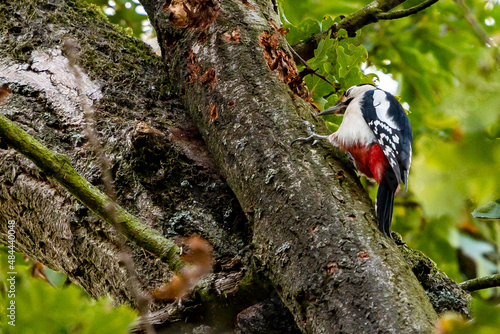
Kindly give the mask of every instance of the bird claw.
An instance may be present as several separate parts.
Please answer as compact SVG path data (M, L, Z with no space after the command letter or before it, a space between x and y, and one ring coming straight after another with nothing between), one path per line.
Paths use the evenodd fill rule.
M405 246L407 247L405 242L403 241L402 236L394 232L389 232L390 239L397 245L400 246Z
M301 124L305 125L307 134L308 134L308 137L301 137L296 139L291 142L291 146L292 145L297 142L312 142L311 146L312 145L318 144L320 140L324 140L329 138L326 136L318 135L315 131L315 126L308 122L309 121L305 121Z
M291 142L291 146L292 145L297 142L311 142L312 140L312 145L315 145L318 141L315 137L314 135L311 135L307 137L303 137L297 138Z
M307 131L309 135L315 134L315 126L309 122L307 121L303 121L302 124L303 125L306 127L306 131Z

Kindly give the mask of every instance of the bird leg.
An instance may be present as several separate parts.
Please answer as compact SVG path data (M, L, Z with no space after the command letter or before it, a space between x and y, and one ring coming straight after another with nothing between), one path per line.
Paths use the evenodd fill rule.
M315 130L315 126L306 121L305 121L301 123L306 126L306 130L308 135L308 137L301 137L296 139L291 142L291 146L292 145L297 142L309 142L313 141L311 145L315 145L317 143L322 140L328 140L329 136L327 135L320 135L314 132Z

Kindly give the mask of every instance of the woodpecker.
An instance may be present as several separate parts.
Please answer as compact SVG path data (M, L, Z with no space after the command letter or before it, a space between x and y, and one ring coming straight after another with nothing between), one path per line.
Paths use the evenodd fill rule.
M321 139L326 139L333 145L347 152L352 158L357 169L360 173L376 181L379 185L375 204L378 221L378 228L383 234L392 238L390 230L393 212L394 196L402 181L408 190L408 176L411 162L412 150L412 131L408 117L404 109L395 97L389 93L369 84L356 86L350 87L333 107L329 108L318 114L319 116L334 114L343 115L343 120L337 131L329 136L323 136L313 133L308 138L300 138L296 140L305 141Z

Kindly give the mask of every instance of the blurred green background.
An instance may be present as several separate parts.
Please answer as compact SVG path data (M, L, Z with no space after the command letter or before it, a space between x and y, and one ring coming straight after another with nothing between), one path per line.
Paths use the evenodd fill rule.
M378 86L398 96L408 112L414 133L414 156L410 173L409 192L400 192L396 198L393 230L399 232L410 247L420 249L454 280L458 282L499 272L500 215L500 52L497 44L500 40L500 6L497 1L471 0L443 0L422 12L402 19L380 22L362 28L354 38L328 39L321 42L308 64L341 88L337 91L322 79L309 75L305 79L319 108L331 106L349 86L374 81ZM20 265L19 287L28 300L41 304L40 312L56 309L61 318L50 321L46 325L65 327L66 331L47 331L65 333L76 324L85 328L94 328L91 322L113 325L106 314L130 324L135 314L127 308L111 309L109 300L93 301L74 285L63 288L59 282L55 288L40 280L29 278L29 265ZM354 12L370 2L366 0L337 1L321 0L280 0L279 5L282 22L290 30L286 37L292 46L312 34L328 28L340 16ZM474 293L475 322L467 323L449 314L441 320L440 329L442 333L498 333L500 328L499 289L495 288ZM153 31L142 7L137 0L91 0L115 23L124 27L126 32L151 43L156 48ZM92 313L98 308L100 316L96 320L89 316L84 320L71 318L69 309ZM325 120L333 132L341 120L332 116ZM377 187L364 180L365 185L374 199ZM412 7L422 1L409 0L398 9ZM64 308L56 302L63 297L72 307ZM75 323L63 325L63 318ZM33 333L37 326L22 333ZM347 37L342 30L338 36ZM35 312L36 319L43 318Z

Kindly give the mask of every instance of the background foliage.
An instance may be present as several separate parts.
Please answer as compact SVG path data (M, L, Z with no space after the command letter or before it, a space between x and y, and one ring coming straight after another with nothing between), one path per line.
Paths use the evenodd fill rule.
M482 211L490 212L489 219L477 219L471 214L475 209L475 216L481 216L477 208L500 198L500 52L496 44L500 39L500 6L496 0L442 0L424 11L406 18L372 24L360 30L355 38L347 38L345 31L339 31L339 39L325 39L319 45L313 58L308 60L308 65L341 87L337 90L323 80L309 75L305 79L316 103L322 108L332 105L347 88L353 85L375 81L380 87L398 95L408 111L414 132L414 156L410 176L408 193L400 192L396 200L393 229L401 234L410 247L420 249L430 257L453 279L459 282L471 278L493 274L499 271L500 220L500 216L491 204ZM280 0L279 4L282 21L290 30L286 37L291 45L327 28L340 16L354 12L370 2L366 0ZM96 318L88 317L83 325L93 329L93 323L112 325L111 317L130 323L133 313L122 309L110 312L108 301L92 302L76 287L54 289L42 281L35 281L21 268L19 287L29 300L49 300L40 310L54 309L71 319L68 309L101 314ZM498 308L492 306L500 300L498 289L490 289L475 294L474 307L476 318L473 323L466 323L452 315L444 316L439 324L441 332L480 333L498 333L500 314ZM108 15L111 21L126 27L131 34L146 39L150 37L151 29L144 12L137 0L91 0ZM341 120L333 116L325 120L333 132ZM408 9L422 0L409 0L401 6ZM375 197L376 189L372 184L366 183L371 195ZM55 301L64 299L69 303L67 309ZM65 326L56 319L46 324ZM53 297L40 297L44 293Z
M0 327L0 333L21 333L25 334L46 333L72 333L91 334L128 333L130 324L135 320L137 312L126 306L114 307L111 298L102 298L97 301L93 299L82 289L76 285L66 282L66 276L46 268L42 269L46 276L46 280L42 279L37 271L32 275L33 263L24 259L22 254L16 253L15 266L16 277L15 290L15 298L8 298L7 273L13 271L8 268L8 251L6 247L0 246L0 313L2 320ZM15 327L7 325L7 303L15 299L16 310Z

